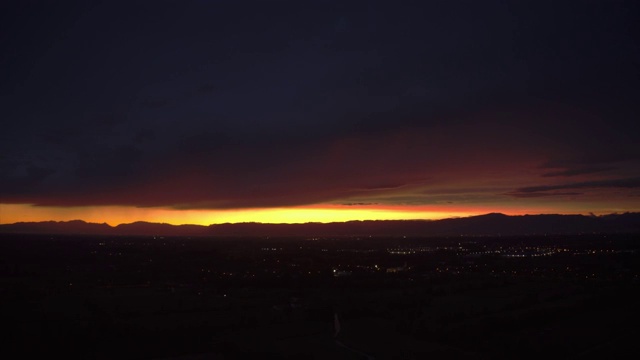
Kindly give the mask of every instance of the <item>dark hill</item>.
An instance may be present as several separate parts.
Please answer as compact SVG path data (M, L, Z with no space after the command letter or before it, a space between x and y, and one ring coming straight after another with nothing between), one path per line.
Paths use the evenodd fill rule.
M193 225L174 225L163 223L135 222L112 227L107 224L88 223L78 220L66 222L27 222L0 225L0 233L68 234L123 235L199 236L389 236L459 236L532 235L594 233L640 233L640 213L615 214L600 216L568 215L535 215L513 216L493 213L478 216L430 221L426 220L354 221L330 223L280 224L250 223L220 224L207 226Z

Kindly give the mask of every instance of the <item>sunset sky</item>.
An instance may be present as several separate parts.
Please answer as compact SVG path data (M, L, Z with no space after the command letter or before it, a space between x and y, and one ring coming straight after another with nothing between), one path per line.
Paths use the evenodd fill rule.
M638 3L631 1L82 1L19 1L4 2L0 8L0 94L0 223L77 219L114 225L138 221L203 224L231 222L320 222L373 219L433 219L499 212L510 214L570 213L589 214L640 211L640 45L635 35L640 33Z

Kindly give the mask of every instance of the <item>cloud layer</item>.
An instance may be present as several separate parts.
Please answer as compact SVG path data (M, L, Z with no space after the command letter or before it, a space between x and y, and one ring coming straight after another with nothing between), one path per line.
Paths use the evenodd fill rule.
M616 202L628 204L637 194L640 158L637 123L639 93L637 67L639 56L633 32L635 5L615 3L574 6L515 3L510 5L470 2L455 4L325 2L304 6L296 2L258 3L248 7L230 2L196 2L147 4L68 4L60 7L12 5L3 16L4 32L2 67L3 75L0 117L5 119L0 138L0 202L58 206L118 205L186 209L221 209L293 206L315 204L519 204L524 207L557 200L587 201L589 207L615 208Z

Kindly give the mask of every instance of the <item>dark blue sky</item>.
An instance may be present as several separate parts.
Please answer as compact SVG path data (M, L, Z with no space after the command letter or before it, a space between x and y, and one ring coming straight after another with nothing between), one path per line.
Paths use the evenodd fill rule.
M444 203L470 204L543 201L574 202L575 208L640 209L639 81L638 6L635 2L609 1L172 1L4 1L0 10L1 66L0 202L54 205L120 205L201 208L261 207L353 202L402 205Z

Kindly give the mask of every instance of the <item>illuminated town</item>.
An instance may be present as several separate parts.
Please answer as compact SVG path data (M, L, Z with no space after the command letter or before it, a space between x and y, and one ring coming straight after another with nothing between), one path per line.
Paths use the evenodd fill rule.
M375 358L386 358L402 347L401 357L446 356L478 358L509 356L517 348L537 356L549 354L573 355L585 351L610 353L614 345L623 348L629 344L623 329L637 318L633 314L640 276L638 245L634 235L581 235L567 236L410 238L406 237L284 238L92 237L84 236L1 235L4 288L12 290L5 297L4 317L20 317L21 328L12 336L21 341L34 337L59 351L82 338L82 346L76 344L71 353L81 357L99 354L110 357L126 351L140 358L203 353L228 359L267 353L298 357L321 351L335 358L358 358L331 345L333 316L340 317L341 341ZM582 318L590 319L580 331L564 323ZM586 332L600 348L595 349L582 343ZM612 320L623 325L613 332L607 325ZM251 338L256 331L262 334L260 339ZM15 347L29 346L17 340ZM505 338L514 346L505 347Z

